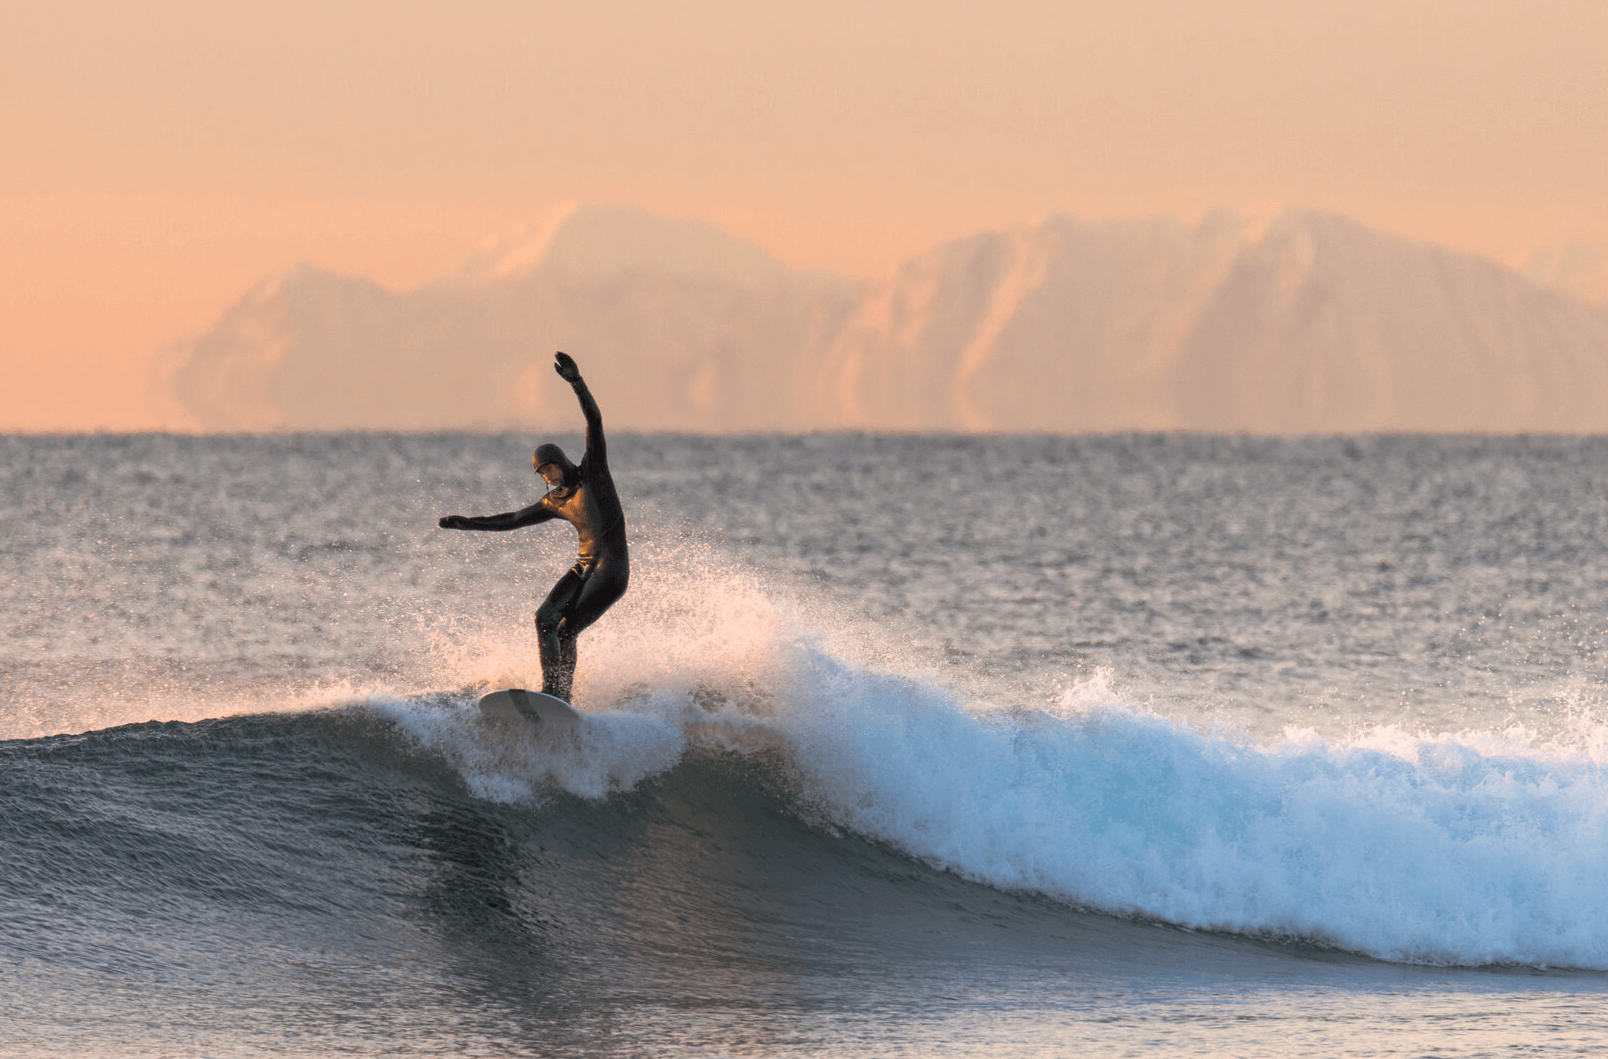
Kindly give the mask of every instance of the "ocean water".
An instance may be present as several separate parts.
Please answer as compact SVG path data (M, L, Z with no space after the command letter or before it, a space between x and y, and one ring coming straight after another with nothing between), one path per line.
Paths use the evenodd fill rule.
M1549 437L1270 439L1175 436L618 436L610 448L632 533L634 585L582 640L575 702L585 721L561 736L482 723L473 701L489 687L540 684L530 612L574 556L574 533L558 523L506 534L440 532L437 516L505 511L534 500L530 436L369 435L0 437L0 622L0 1055L13 1056L1564 1055L1608 1048L1608 439Z

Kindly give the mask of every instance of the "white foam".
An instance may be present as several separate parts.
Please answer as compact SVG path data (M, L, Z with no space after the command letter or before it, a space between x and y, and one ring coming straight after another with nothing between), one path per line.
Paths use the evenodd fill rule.
M539 803L552 787L592 799L632 788L645 779L673 767L685 751L687 702L681 696L659 693L631 702L631 709L591 713L582 723L558 731L524 723L491 720L479 714L474 693L466 693L447 703L377 697L368 706L387 717L423 748L440 755L458 772L473 795L500 803Z
M1090 708L1073 706L1086 687L1037 714L974 714L942 688L858 671L806 652L795 673L787 728L808 795L841 824L899 846L933 864L999 887L1031 890L1105 911L1160 919L1196 928L1303 937L1388 959L1457 964L1514 963L1608 969L1608 789L1598 731L1566 744L1537 745L1523 732L1418 736L1378 729L1344 742L1297 730L1270 744L1200 731L1114 701Z
M1608 781L1605 730L1584 720L1569 735L1543 743L1523 730L1424 735L1377 727L1343 740L1296 728L1268 742L1237 731L1204 731L1123 702L1106 673L1081 682L1038 710L993 710L927 678L880 669L784 631L787 623L757 607L723 624L694 606L671 617L661 608L655 634L621 632L592 644L611 680L594 684L588 721L562 740L492 738L459 712L397 707L398 722L455 764L475 794L502 801L538 798L545 783L591 798L628 788L673 766L690 746L782 749L804 800L828 822L892 844L931 864L997 887L1032 891L1094 909L1207 929L1304 938L1391 960L1454 964L1503 963L1608 968ZM650 646L678 642L671 655Z

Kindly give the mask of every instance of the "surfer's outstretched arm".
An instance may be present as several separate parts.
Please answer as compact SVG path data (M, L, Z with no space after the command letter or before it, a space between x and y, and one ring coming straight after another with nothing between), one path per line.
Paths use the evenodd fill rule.
M586 454L594 457L593 466L606 461L605 441L600 410L583 379L573 358L561 351L555 354L555 371L570 384L578 399L586 424Z
M473 516L451 515L443 517L437 522L440 528L465 530L508 531L544 522L557 517L552 511L537 503L518 511L486 516Z

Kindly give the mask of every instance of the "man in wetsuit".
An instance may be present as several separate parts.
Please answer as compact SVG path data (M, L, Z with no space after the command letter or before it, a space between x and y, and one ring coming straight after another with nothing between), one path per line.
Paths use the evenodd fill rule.
M586 451L579 465L572 464L559 446L545 443L534 452L533 467L551 488L539 501L518 511L481 517L452 515L439 519L439 527L450 529L508 531L558 518L573 524L579 536L579 560L553 588L535 614L544 692L569 702L577 659L576 638L626 592L629 578L629 560L623 511L608 468L605 440L600 413L572 358L561 352L555 354L555 369L574 389L586 422Z

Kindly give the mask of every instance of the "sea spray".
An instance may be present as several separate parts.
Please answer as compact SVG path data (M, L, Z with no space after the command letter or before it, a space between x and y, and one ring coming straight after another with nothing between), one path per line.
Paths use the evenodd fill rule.
M627 601L583 639L578 704L590 715L580 734L552 746L525 732L496 744L475 728L398 715L425 745L448 755L476 794L498 802L537 798L545 786L596 799L670 770L690 748L784 756L803 813L905 850L930 864L1001 889L1036 893L1080 907L1202 929L1301 939L1402 962L1608 967L1608 903L1592 882L1608 875L1608 780L1599 764L1602 730L1583 722L1543 743L1510 732L1418 733L1369 724L1346 736L1293 727L1274 737L1167 715L1164 692L1139 705L1127 700L1110 668L1097 668L1036 708L1001 708L895 652L886 633L837 624L819 599L803 602L724 561L702 542L682 540L661 548ZM441 655L444 680L532 682L540 675L514 634L479 632Z

